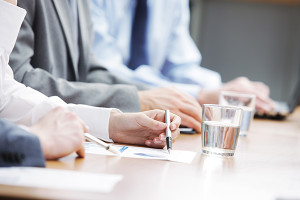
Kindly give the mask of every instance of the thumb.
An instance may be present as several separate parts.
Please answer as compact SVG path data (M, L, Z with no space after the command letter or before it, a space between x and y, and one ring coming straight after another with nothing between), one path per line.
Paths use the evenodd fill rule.
M153 130L163 130L168 126L165 123L155 120L151 118L146 115L145 114L143 118L139 118L141 119L139 123L143 126Z

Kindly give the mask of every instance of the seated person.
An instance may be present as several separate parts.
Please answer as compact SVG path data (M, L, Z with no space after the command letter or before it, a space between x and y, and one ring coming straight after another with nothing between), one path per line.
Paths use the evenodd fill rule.
M0 142L1 146L0 151L0 162L4 162L4 166L11 165L33 165L42 166L41 161L41 154L34 151L41 148L46 159L55 159L69 154L76 150L80 156L84 156L83 145L84 138L83 133L88 131L92 134L102 139L107 141L142 145L146 145L150 147L161 148L165 147L165 136L164 132L166 128L164 121L164 111L158 110L146 111L142 113L123 113L116 109L100 108L83 105L67 104L57 97L48 97L14 80L12 71L8 64L8 58L18 35L18 31L24 18L25 14L24 10L0 0L0 26L5 28L0 30L0 118L28 126L24 131L6 122L1 121ZM175 139L179 134L179 130L180 118L171 113L171 123L170 128ZM37 161L31 162L30 156L26 157L27 153L38 156ZM28 147L27 151L20 155L22 148ZM38 136L41 146L35 137L29 133L32 133ZM15 159L13 155L17 155L15 162L9 162Z
M117 108L124 112L131 112L146 111L154 109L168 109L173 113L181 117L184 125L192 127L200 131L201 127L201 107L194 98L173 88L165 88L151 89L152 87L141 84L134 84L121 78L115 76L105 69L95 58L91 50L92 46L93 31L89 5L90 1L64 0L57 1L51 0L47 1L43 0L23 0L18 2L19 6L28 12L23 23L15 46L10 58L10 65L14 72L15 79L29 87L39 91L48 96L57 96L68 103L83 104L91 106L104 107L112 107Z
M244 77L240 77L222 85L220 75L217 73L199 66L201 59L201 55L193 41L189 33L189 0L175 0L171 1L151 0L92 0L91 12L94 24L95 34L93 49L96 56L107 69L115 74L132 81L150 84L157 87L163 87L172 85L188 93L197 98L200 104L209 103L218 103L218 97L221 90L228 90L257 95L257 109L264 111L269 111L274 105L273 101L269 98L269 88L264 84L260 82L253 82Z

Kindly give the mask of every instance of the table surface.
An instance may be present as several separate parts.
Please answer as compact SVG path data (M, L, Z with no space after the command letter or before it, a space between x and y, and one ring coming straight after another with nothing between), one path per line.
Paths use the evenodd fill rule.
M124 176L123 180L119 182L111 193L105 194L59 191L44 189L0 186L0 197L5 196L17 198L23 198L78 199L173 199L274 199L300 199L300 107L284 121L261 120L255 119L252 123L248 136L239 138L235 156L230 158L201 154L201 135L181 135L173 146L174 149L198 152L194 161L190 164L186 164L166 161L138 159L89 154L83 159L68 156L58 161L47 161L47 167L52 168L101 173L120 174Z

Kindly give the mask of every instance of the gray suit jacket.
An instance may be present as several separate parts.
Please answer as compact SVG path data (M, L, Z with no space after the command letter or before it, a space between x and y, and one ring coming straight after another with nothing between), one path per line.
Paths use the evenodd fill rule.
M45 161L42 152L39 140L35 135L31 134L11 123L1 120L0 121L0 167L11 166L28 166L45 167Z
M75 56L76 42L73 35L71 18L72 14L68 4L68 0L22 0L18 2L19 6L27 10L27 15L21 29L14 49L10 58L10 64L15 74L15 79L43 93L48 96L58 96L68 103L72 103L106 107L115 107L125 111L131 112L140 110L139 98L137 93L138 89L147 89L147 86L139 85L133 85L113 75L100 65L94 56L91 49L92 47L93 30L90 13L89 5L89 1L83 0L77 0L78 4L79 26L79 49L80 55L78 65L75 65Z

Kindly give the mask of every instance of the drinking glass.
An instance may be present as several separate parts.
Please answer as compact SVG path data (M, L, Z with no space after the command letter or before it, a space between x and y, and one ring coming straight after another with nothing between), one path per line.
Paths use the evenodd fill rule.
M237 106L243 109L243 112L241 124L240 136L246 136L249 131L250 125L253 119L254 114L255 110L255 104L256 96L251 94L245 94L233 92L226 91L222 91L220 94L219 99L219 104L222 105L230 105Z
M233 156L235 152L236 147L238 140L240 129L242 113L243 112L241 108L234 106L226 106L211 104L204 104L202 108L202 126L201 130L202 134L202 152L206 154L214 154L224 156Z

